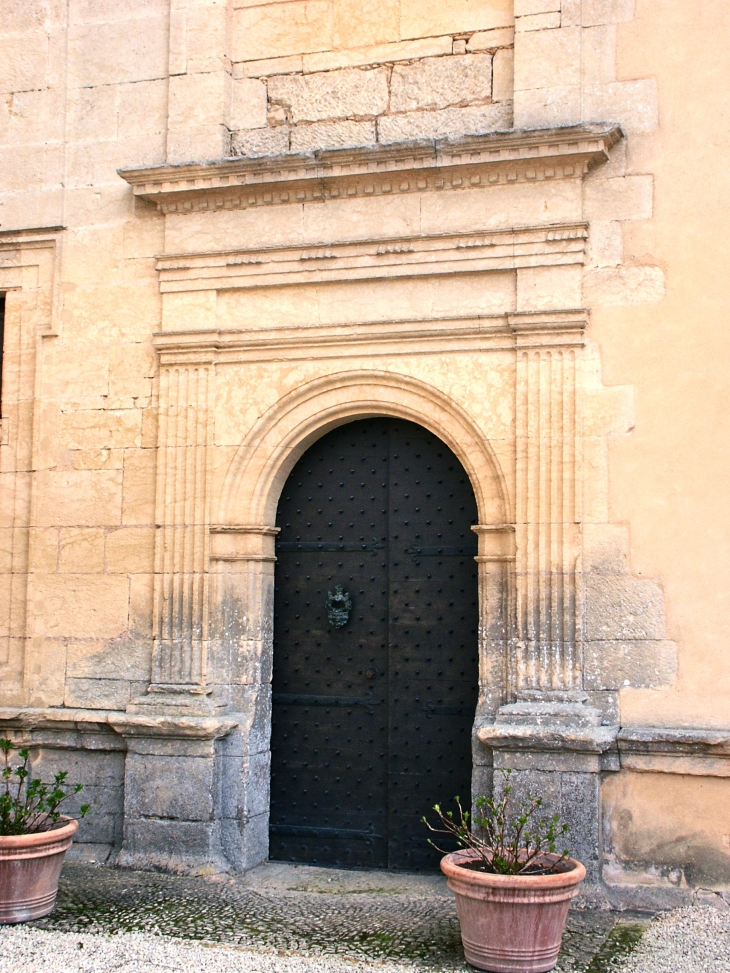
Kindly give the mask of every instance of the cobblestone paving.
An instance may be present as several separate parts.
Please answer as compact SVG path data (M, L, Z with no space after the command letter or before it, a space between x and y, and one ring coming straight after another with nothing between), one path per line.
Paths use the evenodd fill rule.
M454 901L440 878L373 873L347 873L278 865L264 866L244 878L187 878L66 863L63 871L56 910L51 916L32 924L40 928L79 933L149 932L182 939L225 944L269 952L307 956L326 955L378 963L385 961L413 964L416 968L432 971L470 970L464 962ZM558 973L602 973L633 948L649 918L592 910L570 912Z

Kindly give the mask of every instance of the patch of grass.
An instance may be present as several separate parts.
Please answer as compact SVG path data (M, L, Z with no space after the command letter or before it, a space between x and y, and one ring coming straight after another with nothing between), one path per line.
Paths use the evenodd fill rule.
M637 946L648 926L648 921L632 920L619 920L599 950L585 969L584 973L608 973L616 968L619 962L629 956Z

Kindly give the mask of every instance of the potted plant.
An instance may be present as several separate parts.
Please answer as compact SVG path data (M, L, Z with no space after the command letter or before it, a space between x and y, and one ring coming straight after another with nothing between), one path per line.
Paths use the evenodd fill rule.
M51 912L55 904L60 873L64 857L78 828L78 821L60 813L59 808L68 797L81 791L83 784L66 785L67 771L55 774L52 784L45 784L39 779L33 779L29 770L30 754L29 749L20 749L18 753L21 763L11 766L10 757L14 745L8 739L0 739L0 747L4 760L0 790L0 924L16 923L38 918ZM86 804L79 809L82 817L87 814L90 805Z
M438 804L434 807L441 826L434 827L422 818L432 832L447 835L456 842L458 850L447 854L429 838L430 843L444 854L441 867L455 896L466 961L479 969L503 973L543 973L554 968L557 962L569 906L586 874L585 866L570 857L568 850L556 853L556 843L569 829L557 816L539 816L543 799L530 795L513 810L508 770L503 773L503 790L500 798L477 798L473 818L456 797L457 812L443 812Z

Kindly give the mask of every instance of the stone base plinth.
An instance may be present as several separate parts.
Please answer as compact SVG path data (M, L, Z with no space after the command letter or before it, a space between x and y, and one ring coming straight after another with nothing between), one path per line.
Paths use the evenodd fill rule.
M509 783L518 802L529 795L543 798L545 815L557 814L570 827L564 842L572 855L585 865L587 872L585 897L592 902L599 890L601 854L601 771L618 769L618 760L615 750L618 727L601 725L601 713L574 694L559 697L546 695L541 699L523 699L500 708L493 724L483 726L476 732L480 742L492 749L494 770L494 791L497 796L507 780L498 770L510 770Z

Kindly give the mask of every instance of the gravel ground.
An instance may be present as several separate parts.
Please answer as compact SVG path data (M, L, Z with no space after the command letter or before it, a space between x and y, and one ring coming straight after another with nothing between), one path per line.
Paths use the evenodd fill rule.
M692 907L664 913L653 920L630 956L609 969L618 973L730 973L730 911L721 911L712 907Z
M0 973L357 973L413 973L424 968L418 961L402 964L383 961L362 962L332 955L309 956L257 951L238 947L207 944L147 933L116 933L60 932L26 926L0 928ZM585 969L587 973L730 973L730 912L695 907L664 914L654 919L632 952L611 950L597 954Z
M351 962L335 957L283 956L221 946L209 946L172 938L139 933L99 934L55 932L25 927L11 927L0 931L0 973L175 973L179 971L201 973L371 973L375 968L381 973L413 973L413 966Z
M396 969L401 966L431 973L464 973L470 969L464 961L454 900L442 877L382 872L346 871L270 863L241 876L182 877L68 863L64 865L56 908L51 915L32 924L33 928L56 933L99 936L133 933L260 953L271 956L327 957L327 963L343 963L337 970L352 970L359 963L370 969ZM628 952L640 935L648 917L632 917L595 909L570 912L557 973L583 973L594 960ZM600 973L604 966L589 969L591 973Z
M54 914L31 925L0 927L0 973L304 973L455 973L468 970L458 942L458 926L449 894L431 879L331 872L289 867L264 869L250 886L237 882L222 883L76 867L65 870L65 886ZM730 973L730 912L702 905L654 917L587 910L571 911L557 973Z

